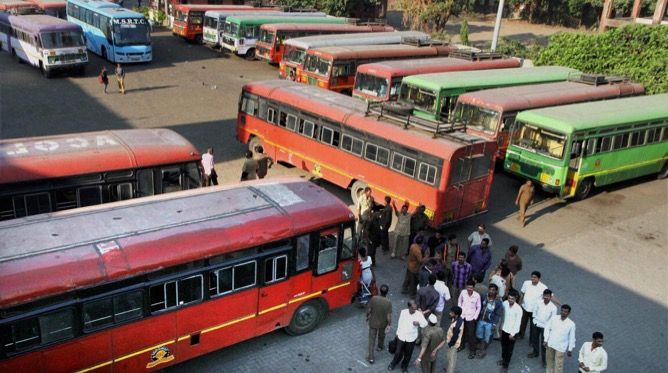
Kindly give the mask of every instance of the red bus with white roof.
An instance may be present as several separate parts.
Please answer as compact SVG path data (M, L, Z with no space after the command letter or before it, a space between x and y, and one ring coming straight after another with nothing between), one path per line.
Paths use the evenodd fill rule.
M85 372L89 371L122 372L155 371L281 328L292 334L302 334L313 330L329 311L349 304L356 289L359 270L353 245L354 217L349 208L335 197L312 183L298 179L272 179L228 186L205 188L9 221L0 222L0 340L0 372Z
M330 91L285 80L273 80L245 84L241 96L236 130L238 140L253 149L260 144L272 158L291 164L344 188L350 188L353 201L358 202L358 197L365 187L371 187L375 199L380 202L387 195L400 202L406 201L413 207L424 204L433 226L442 226L486 211L493 174L493 161L497 143L461 132L437 133L396 125L365 114L367 105L360 100Z
M67 19L66 10L66 0L26 0L34 5L46 14L63 19Z
M36 8L35 4L24 0L0 0L0 11L11 13L31 13L30 8Z
M202 42L203 35L204 13L207 11L267 11L278 9L274 7L256 7L248 5L231 5L209 4L178 4L173 6L174 18L172 28L173 35L177 35L182 37L186 40L198 43Z
M641 84L630 82L626 79L618 77L607 77L599 75L576 73L569 77L568 81L562 82L491 89L468 93L459 96L455 109L455 120L460 124L464 124L467 133L487 138L498 143L497 157L504 160L509 141L509 130L519 112L525 110L583 102L617 98L644 94L644 88Z
M168 129L133 129L80 133L61 135L0 140L0 221L26 216L182 190L198 188L201 184L199 171L201 156L195 147L183 137Z
M402 59L411 59L446 56L457 47L446 45L418 45L398 44L396 45L362 45L327 47L311 49L307 51L300 77L303 83L347 94L352 94L357 66L378 61Z
M479 70L520 67L520 60L513 58L503 58L501 54L485 53L458 53L452 52L449 57L411 60L382 61L358 66L352 96L369 101L392 101L398 98L402 77L412 75L454 71Z
M390 32L395 30L392 26L372 25L320 24L293 24L285 23L283 24L265 24L260 27L260 35L256 44L256 56L266 61L271 64L278 64L282 59L285 47L283 41L293 38L317 35L344 34L357 33L380 32Z

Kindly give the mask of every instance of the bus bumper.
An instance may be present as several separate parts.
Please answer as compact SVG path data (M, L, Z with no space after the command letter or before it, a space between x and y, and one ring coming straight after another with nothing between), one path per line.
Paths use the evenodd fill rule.
M152 51L147 51L145 52L127 52L129 53L121 52L115 52L114 56L115 58L115 62L124 63L137 63L148 62L152 61Z

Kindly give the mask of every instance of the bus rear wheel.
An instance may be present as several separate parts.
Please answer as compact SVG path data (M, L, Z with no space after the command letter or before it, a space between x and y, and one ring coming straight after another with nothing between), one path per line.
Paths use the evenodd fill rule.
M663 166L660 172L658 173L657 178L660 179L664 179L668 177L668 161L666 161Z
M255 58L255 49L253 48L251 49L249 49L246 54L245 57L247 60L254 60Z
M578 183L575 193L575 199L578 200L583 200L587 198L590 194L593 188L594 184L594 180L591 178L587 178Z
M315 300L311 300L301 305L296 309L288 326L285 330L289 335L299 335L308 333L315 329L323 317L323 309L319 302Z
M351 197L352 201L355 206L358 206L361 198L367 185L367 184L359 180L354 182L351 188Z
M258 146L262 146L262 140L256 136L255 136L249 141L248 145L248 149L253 152L255 153Z

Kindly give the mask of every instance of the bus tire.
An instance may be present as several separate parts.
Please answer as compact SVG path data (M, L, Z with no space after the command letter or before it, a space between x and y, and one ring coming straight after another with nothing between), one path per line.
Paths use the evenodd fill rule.
M249 60L255 60L255 48L252 48L248 50L245 56L246 59Z
M200 34L196 35L194 39L194 43L200 45L198 44L203 44L203 35L198 35Z
M583 200L587 198L591 193L593 189L594 185L594 179L592 178L587 178L578 183L575 193L575 199L578 200Z
M255 136L251 138L251 139L248 143L248 149L253 152L255 153L258 146L262 146L262 140L256 136Z
M295 311L288 326L285 330L288 335L299 335L308 333L315 329L323 317L324 313L321 304L316 300L310 300L300 305Z
M660 179L664 179L668 177L668 161L665 161L663 166L660 172L658 173L657 178Z
M364 192L364 191L367 186L367 184L361 181L357 180L353 184L351 188L351 198L354 205L357 206L359 205L359 201Z

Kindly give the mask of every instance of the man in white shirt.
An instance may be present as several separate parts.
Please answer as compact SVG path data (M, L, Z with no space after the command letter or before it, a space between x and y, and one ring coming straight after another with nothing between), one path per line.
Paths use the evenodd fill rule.
M532 350L528 355L529 358L542 357L543 368L546 366L546 350L543 344L544 340L544 328L551 319L552 317L557 315L557 307L552 301L552 290L546 289L543 293L543 298L541 302L536 303L532 311L533 317L533 322L531 326L530 343Z
M482 239L487 238L489 241L487 246L490 248L492 247L492 241L490 236L486 233L485 229L485 225L481 223L478 226L477 231L472 232L468 237L468 249L476 245L481 245Z
M532 321L532 312L536 304L540 302L544 291L548 287L541 282L541 274L538 270L531 273L531 279L524 282L521 288L522 298L522 307L524 311L518 337L523 338L527 324L531 325Z
M445 272L441 271L437 273L437 280L433 288L439 293L439 298L435 313L437 320L437 325L441 324L442 317L446 302L450 300L451 298L449 290L445 282Z
M388 366L388 370L393 370L400 361L403 372L406 372L411 359L416 340L418 336L418 331L420 327L425 328L428 324L421 311L417 312L418 307L414 300L408 301L408 308L401 311L398 322L397 333L397 345L393 360Z
M214 153L212 148L208 147L206 153L202 155L201 163L202 169L202 186L218 185L217 175L215 171L214 164Z
M516 290L512 289L508 295L508 299L503 302L504 313L501 337L502 357L497 363L502 366L501 373L507 373L512 355L517 334L519 330L522 317L522 308L515 302L519 296Z
M584 373L597 373L605 371L607 368L607 362L608 358L607 353L602 347L604 339L603 333L598 332L594 332L592 336L592 342L585 342L582 346L579 353L579 372Z
M564 355L572 356L572 351L575 346L575 323L568 318L572 308L567 304L561 305L561 314L553 317L546 326L544 330L544 345L547 349L546 354L546 373L563 373L564 359Z

